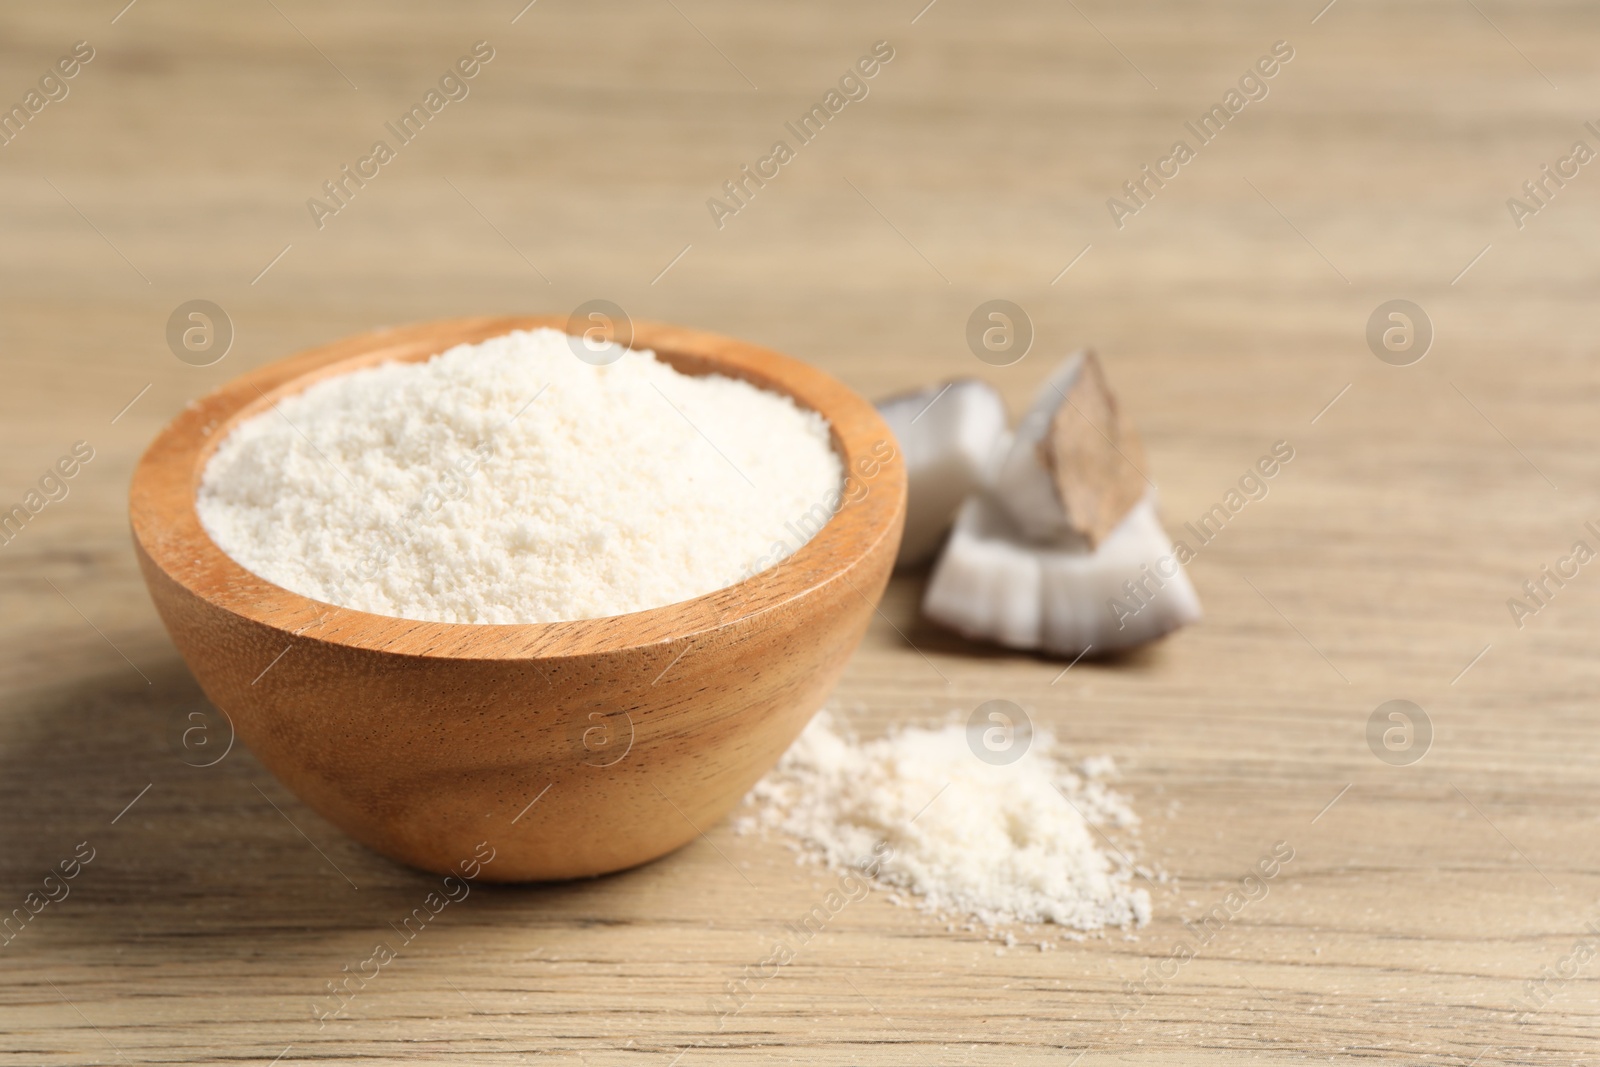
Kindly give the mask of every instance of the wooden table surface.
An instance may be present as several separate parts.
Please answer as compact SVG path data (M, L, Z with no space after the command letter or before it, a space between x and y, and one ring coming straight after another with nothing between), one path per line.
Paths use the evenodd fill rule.
M1600 111L1594 7L1485 0L977 4L966 0L756 6L709 0L497 0L448 5L78 0L0 11L0 103L23 97L81 39L95 54L0 152L0 497L9 508L78 440L94 457L0 554L0 911L18 907L74 851L94 859L0 951L0 1064L524 1062L919 1064L1317 1062L1590 1063L1600 1005L1600 790L1595 781L1600 567L1583 568L1519 621L1506 603L1581 540L1600 548L1596 419L1600 173L1567 160ZM1191 563L1206 621L1123 662L1063 664L969 647L917 618L922 575L899 576L835 696L864 735L1009 698L1057 731L1073 755L1112 754L1144 825L1132 847L1162 882L1149 927L1040 951L958 931L876 893L847 909L720 1028L707 999L765 955L778 929L813 905L830 878L728 825L650 867L584 884L478 890L442 915L325 1028L312 1006L434 883L366 852L300 805L240 746L212 765L223 731L168 641L137 574L125 521L125 486L141 448L184 403L253 365L371 326L452 315L568 310L600 297L631 312L746 337L814 362L870 396L966 373L994 381L1016 411L1058 355L1092 342L1142 430L1171 529L1202 515L1278 440L1296 455ZM318 230L306 205L480 39L494 58ZM991 297L1021 304L1037 331L1029 356L1004 369L978 362L963 340L969 314ZM220 304L236 332L225 359L197 368L168 350L167 317L192 298ZM1295 853L1279 877L1179 967L1172 947L1280 841ZM1365 340L1369 315L1393 298L1420 304L1436 334L1420 363L1380 362ZM894 56L810 144L785 131L880 39ZM1368 719L1392 698L1420 704L1433 727L1425 757L1375 755ZM1279 40L1294 54L1209 144L1187 132ZM718 229L705 202L782 138L795 156ZM1119 229L1105 203L1182 138L1196 151ZM1547 164L1570 175L1529 201L1521 188Z

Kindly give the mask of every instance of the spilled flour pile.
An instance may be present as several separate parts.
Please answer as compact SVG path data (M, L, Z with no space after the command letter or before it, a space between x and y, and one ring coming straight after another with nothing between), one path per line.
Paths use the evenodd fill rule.
M860 742L845 735L826 710L819 714L770 774L746 798L756 811L738 822L739 831L774 830L798 839L803 855L838 869L849 867L885 841L892 851L877 880L912 893L923 910L947 916L964 916L990 927L1013 923L1052 923L1082 931L1142 925L1151 917L1149 892L1130 885L1134 872L1121 857L1102 848L1095 826L1132 829L1138 818L1103 781L1115 770L1107 757L1087 761L1070 771L1056 760L1054 737L1037 730L1025 755L1010 764L994 766L976 757L960 722L933 729L903 728L878 741Z

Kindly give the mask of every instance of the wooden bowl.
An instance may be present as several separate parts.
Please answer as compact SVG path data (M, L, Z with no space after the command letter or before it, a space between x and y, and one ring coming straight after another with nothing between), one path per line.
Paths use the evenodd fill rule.
M132 478L130 516L137 553L150 593L175 644L205 692L265 765L310 807L371 849L417 867L445 874L494 850L480 877L500 881L557 879L606 873L654 859L688 842L721 818L780 756L827 697L875 611L896 555L905 510L906 474L892 434L869 403L825 373L771 351L732 339L668 325L637 323L633 342L687 374L721 373L784 394L825 417L849 478L847 501L812 539L785 561L737 585L673 605L621 616L549 624L469 625L406 620L337 607L286 590L244 569L209 539L196 514L196 492L211 452L235 425L319 380L389 360L422 361L456 344L542 326L564 329L563 317L455 319L376 332L319 347L251 372L188 407L152 442Z

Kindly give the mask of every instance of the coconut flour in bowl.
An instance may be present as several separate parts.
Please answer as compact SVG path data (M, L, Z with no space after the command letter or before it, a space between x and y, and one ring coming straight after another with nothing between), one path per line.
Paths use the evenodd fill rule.
M322 381L241 423L223 441L205 467L197 503L201 523L218 546L247 569L300 595L376 614L447 623L540 623L612 616L673 604L726 587L798 550L837 506L844 474L825 419L788 398L726 376L682 374L647 351L617 350L614 362L599 364L577 358L566 334L540 328L455 347L424 362L383 364Z

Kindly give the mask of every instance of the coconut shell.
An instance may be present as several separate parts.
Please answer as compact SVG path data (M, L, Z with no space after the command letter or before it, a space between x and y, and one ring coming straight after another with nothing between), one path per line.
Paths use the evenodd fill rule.
M1081 369L1072 385L1067 389L1044 437L1038 444L1042 464L1051 476L1070 527L1092 546L1097 546L1143 497L1149 484L1143 472L1146 465L1142 444L1132 421L1123 413L1109 387L1102 366L1093 351L1083 353Z

